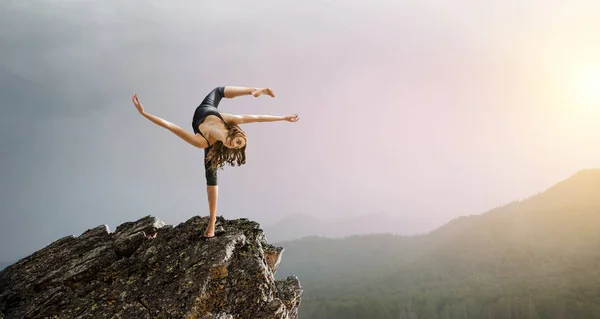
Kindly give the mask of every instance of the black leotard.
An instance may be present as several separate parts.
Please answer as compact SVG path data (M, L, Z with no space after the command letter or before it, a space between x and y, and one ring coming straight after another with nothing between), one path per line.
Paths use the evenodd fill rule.
M210 164L206 158L212 146L208 140L197 127L210 115L214 115L220 118L224 122L225 122L218 110L218 106L221 100L224 96L224 87L222 86L214 89L206 96L200 105L196 108L192 122L193 130L195 134L199 134L206 139L209 146L204 149L205 155L205 159L204 163L205 167L205 173L207 184L214 186L218 184L217 176L217 172L209 169Z
M214 115L218 117L223 121L224 121L219 111L218 110L218 106L221 100L224 96L224 87L218 87L213 90L206 96L202 102L196 109L193 118L192 124L194 133L199 134L205 138L210 146L210 142L206 138L199 129L198 126L205 120L208 115Z

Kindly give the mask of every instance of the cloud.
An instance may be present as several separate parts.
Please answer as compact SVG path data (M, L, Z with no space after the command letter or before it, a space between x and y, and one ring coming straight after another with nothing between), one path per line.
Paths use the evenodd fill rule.
M221 188L219 210L227 217L244 216L271 223L289 212L325 214L367 213L376 202L378 212L416 212L425 219L444 222L447 216L432 214L452 205L452 211L474 211L493 206L512 196L505 186L521 172L531 170L536 158L523 150L541 141L524 128L531 117L541 124L542 112L522 102L527 93L522 77L537 61L535 48L547 28L558 30L577 17L592 17L591 1L554 7L540 1L483 2L473 1L295 1L131 1L111 0L91 2L61 1L13 1L0 3L0 97L0 177L0 244L0 260L9 259L67 234L78 234L86 227L104 223L111 225L146 214L155 214L174 224L194 214L207 213L201 151L193 149L168 132L136 114L129 97L137 92L148 111L190 130L193 110L206 93L218 85L273 86L277 99L239 99L223 102L222 109L236 113L273 114L301 113L301 123L274 123L249 125L248 165L220 172ZM519 192L538 186L534 176L519 185ZM531 162L499 156L514 153L527 155ZM473 200L473 189L485 190L484 199ZM502 193L494 196L494 175ZM558 175L571 168L565 161ZM517 142L508 142L506 136L513 136Z

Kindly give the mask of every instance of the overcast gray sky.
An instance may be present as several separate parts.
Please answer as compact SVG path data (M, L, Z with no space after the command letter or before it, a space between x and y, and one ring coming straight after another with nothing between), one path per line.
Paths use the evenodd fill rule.
M328 220L353 214L384 212L397 216L404 230L426 231L457 216L476 213L534 194L584 168L600 167L600 105L600 79L600 5L598 1L502 1L356 1L140 1L107 0L91 2L59 1L2 1L0 9L0 260L14 260L69 234L78 235L87 229L105 223L113 230L118 224L150 214L174 225L196 215L208 215L201 152L137 114L130 97L136 92L147 111L190 130L193 110L210 90L222 84L274 88L276 99L243 97L221 102L220 109L232 113L301 115L299 123L256 123L244 127L249 136L246 166L221 170L219 213L228 218L249 217L267 226L293 213L310 213Z

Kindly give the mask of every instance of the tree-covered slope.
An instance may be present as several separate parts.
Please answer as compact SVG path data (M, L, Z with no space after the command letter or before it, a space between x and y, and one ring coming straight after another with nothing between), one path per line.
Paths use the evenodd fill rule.
M356 236L338 240L318 238L311 238L283 243L286 257L279 269L280 275L296 274L302 277L305 291L300 311L301 318L546 318L600 318L600 213L600 170L582 171L535 196L494 209L480 215L457 218L427 235L412 237L386 235Z

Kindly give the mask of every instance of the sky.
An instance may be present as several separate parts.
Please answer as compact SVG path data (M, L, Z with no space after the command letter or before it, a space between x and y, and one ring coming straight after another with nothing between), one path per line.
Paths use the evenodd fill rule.
M272 88L277 97L241 97L220 102L221 111L237 114L300 115L300 122L253 123L242 127L248 134L247 165L219 171L219 214L227 218L247 217L267 226L293 214L308 214L331 220L348 216L384 213L396 217L402 232L426 232L460 215L476 214L539 192L583 169L600 167L600 36L600 1L523 0L391 1L207 1L108 0L94 1L1 1L0 11L0 261L21 258L59 238L105 224L113 231L119 224L151 214L173 226L195 215L208 216L202 152L139 115L130 100L136 92L147 111L191 131L193 110L213 87L228 85Z

